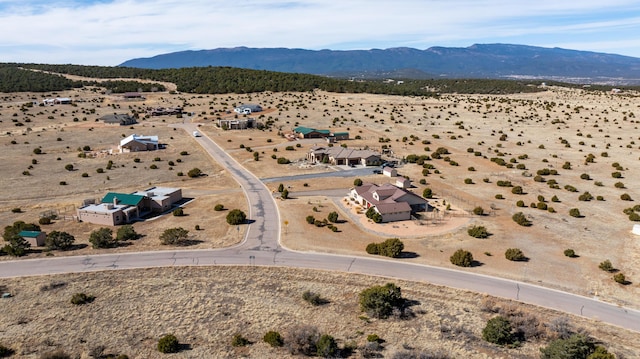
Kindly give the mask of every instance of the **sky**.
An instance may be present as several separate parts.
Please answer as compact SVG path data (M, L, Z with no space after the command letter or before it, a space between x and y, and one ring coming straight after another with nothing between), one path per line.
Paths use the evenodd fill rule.
M505 43L601 52L640 57L640 1L634 0L387 0L238 0L230 1L202 0L0 0L0 62L99 65L114 66L131 59L179 51L237 47L241 46L262 48L273 47L344 50L381 49L400 47L423 49L435 46L466 47L476 44Z

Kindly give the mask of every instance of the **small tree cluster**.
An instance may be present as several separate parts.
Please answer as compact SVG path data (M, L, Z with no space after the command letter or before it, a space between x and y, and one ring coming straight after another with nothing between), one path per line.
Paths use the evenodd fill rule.
M401 288L392 283L388 283L383 286L373 286L362 291L359 295L359 302L361 310L369 315L369 316L377 318L386 318L391 315L394 309L402 309L404 302L404 300L401 295Z
M284 345L284 340L278 331L269 331L264 335L263 340L265 342L269 344L270 346L275 347L280 347Z
M512 220L518 224L525 227L533 225L532 224L532 222L528 220L524 214L525 213L520 212L517 212L512 216Z
M246 338L241 335L242 334L236 333L232 338L231 345L234 347L243 347L248 345L252 343Z
M485 327L482 331L482 335L483 339L491 343L500 345L504 345L511 344L514 340L514 335L512 327L510 321L506 318L502 316L499 316L489 319Z
M183 245L187 243L189 238L188 235L189 231L181 227L177 227L175 228L171 228L167 229L161 234L160 238L161 244L166 245Z
M116 237L114 239L112 229L104 227L99 229L92 231L89 238L89 241L94 249L103 248L112 248L118 246L118 241Z
M57 231L53 231L48 233L45 241L45 245L48 249L53 250L65 250L70 249L73 245L75 240L74 236L66 232Z
M398 258L401 254L404 247L404 243L397 238L391 238L379 243L371 243L367 245L366 249L367 253L375 255L380 255L394 258Z
M474 226L468 229L468 233L471 237L478 238L487 238L489 235L489 233L485 227L483 226L474 225Z
M233 209L227 214L226 219L227 223L231 225L235 225L244 224L246 221L246 214L242 211L238 209Z
M615 359L615 355L608 353L606 348L595 344L594 340L582 334L574 334L567 338L560 338L552 341L545 347L540 349L541 353L540 359L573 358L596 359Z
M159 339L157 346L157 350L162 353L176 353L180 350L180 345L178 340L176 336L172 334L167 334Z
M455 265L457 266L466 267L471 267L474 261L473 256L470 252L462 249L458 249L450 258L450 262Z
M511 261L523 261L527 259L527 258L521 250L517 248L510 248L505 251L505 258Z

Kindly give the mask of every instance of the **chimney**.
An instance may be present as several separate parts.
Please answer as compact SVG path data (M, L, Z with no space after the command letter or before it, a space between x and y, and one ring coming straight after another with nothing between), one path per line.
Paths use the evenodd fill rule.
M118 202L117 196L116 198L114 195L113 201L113 205L116 206L117 206Z

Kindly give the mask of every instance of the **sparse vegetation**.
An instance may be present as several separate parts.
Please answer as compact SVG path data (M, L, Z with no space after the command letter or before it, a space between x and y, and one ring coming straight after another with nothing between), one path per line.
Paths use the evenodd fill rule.
M371 317L384 319L391 315L394 309L401 309L403 305L404 301L401 294L401 288L392 283L388 283L383 286L373 286L362 291L359 295L359 302L361 310L367 313Z
M176 336L172 334L167 334L159 339L157 346L157 350L161 353L176 353L180 350L180 345L178 340Z
M469 251L458 249L450 258L450 262L455 265L457 266L464 267L471 267L474 261L473 256Z

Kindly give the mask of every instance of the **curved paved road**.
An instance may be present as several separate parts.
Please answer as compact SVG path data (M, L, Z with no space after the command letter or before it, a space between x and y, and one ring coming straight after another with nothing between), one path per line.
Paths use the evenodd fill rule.
M640 311L617 306L593 299L530 284L467 272L401 262L403 261L313 253L304 253L283 249L279 243L280 218L276 204L270 192L259 179L244 169L211 140L206 137L200 137L195 140L233 175L243 188L250 205L249 218L253 220L242 243L233 247L217 250L182 250L64 257L45 259L32 259L0 262L0 277L6 277L47 274L155 267L205 265L265 265L342 271L424 282L483 293L550 308L595 319L632 330L640 332ZM184 123L183 128L191 133L197 128L193 125Z

